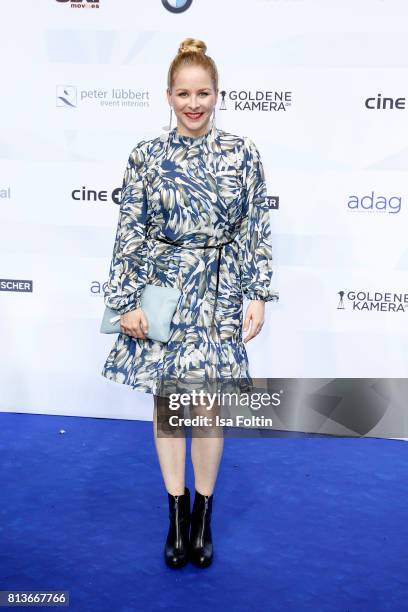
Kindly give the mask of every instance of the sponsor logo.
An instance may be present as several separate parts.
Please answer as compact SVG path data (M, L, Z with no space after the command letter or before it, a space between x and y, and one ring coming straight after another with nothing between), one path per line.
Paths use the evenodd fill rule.
M69 4L71 9L72 8L79 8L88 9L86 8L93 9L91 8L99 9L100 7L100 3L99 5L100 0L83 0L80 2L75 2L72 0L54 0L57 2L63 4Z
M400 212L401 208L401 196L392 196L388 197L383 195L375 195L373 190L370 195L365 195L361 196L355 195L350 196L347 205L348 209L354 212L385 213L395 214Z
M162 5L169 11L173 13L181 13L189 9L192 3L192 0L162 0Z
M109 194L107 190L98 190L87 188L85 185L80 188L72 189L71 195L72 199L76 201L91 202L107 202L109 198ZM121 188L117 187L111 193L111 199L114 203L119 205L121 200Z
M221 101L220 100L219 110L252 111L260 111L264 112L275 111L286 111L292 104L292 91L287 91L257 90L255 91L242 89L238 90L220 91Z
M279 208L279 196L267 196L268 206L270 209L274 210L278 210Z
M0 199L11 199L11 187L9 186L7 187L0 188Z
M121 88L101 89L97 88L91 89L80 88L70 85L57 85L56 90L56 107L77 108L82 105L86 105L95 104L102 107L136 107L141 108L150 106L150 92L146 90L136 90L128 88Z
M374 291L374 292L363 290L350 290L348 291L342 290L338 292L339 299L337 309L344 310L351 307L352 310L361 311L392 312L408 312L408 293L401 293Z
M33 292L33 281L29 279L0 279L0 291L21 292Z
M370 97L365 99L364 103L366 108L372 110L405 110L406 106L406 97L385 97L379 92L376 97Z
M108 283L107 281L101 282L97 280L93 280L95 281L91 281L90 287L90 291L91 295L95 295L100 297L104 297L104 292L106 288Z

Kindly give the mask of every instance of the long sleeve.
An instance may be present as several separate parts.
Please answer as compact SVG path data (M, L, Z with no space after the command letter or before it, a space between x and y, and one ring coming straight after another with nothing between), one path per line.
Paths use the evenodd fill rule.
M130 153L123 179L117 227L109 273L109 278L104 290L104 304L122 314L140 307L140 298L142 290L146 284L147 264L146 226L147 218L147 199L142 176L142 170L145 159L142 147L145 141L140 141Z
M243 206L243 215L240 229L239 238L241 247L240 252L241 278L242 290L245 297L250 300L279 301L279 292L270 287L273 274L272 263L272 253L271 234L268 202L266 197L267 193L263 166L258 149L251 139L245 137L243 164L244 201Z

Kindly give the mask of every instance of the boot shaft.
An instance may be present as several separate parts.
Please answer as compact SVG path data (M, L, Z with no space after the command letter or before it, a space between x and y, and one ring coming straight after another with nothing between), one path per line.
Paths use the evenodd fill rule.
M212 535L211 532L211 523L213 500L213 495L208 496L200 494L196 489L191 518L191 539L194 543L196 547L200 547L204 546L206 541L211 540Z
M183 495L177 495L173 496L172 494L168 493L169 514L169 518L172 519L179 518L177 519L183 520L187 517L189 517L191 512L190 509L190 493L189 489L185 486L185 491Z
M213 495L203 495L196 490L191 518L190 545L190 557L192 562L199 567L207 567L211 564L213 556L213 549L211 523L213 500Z
M213 502L213 494L209 495L210 496L203 495L196 490L195 491L195 496L193 505L192 514L197 517L202 517L205 521L209 521L211 519Z
M169 517L170 523L167 541L172 543L173 547L180 550L185 548L189 537L190 519L191 514L190 509L190 493L188 488L186 486L184 495L178 495L174 496L168 493L169 513Z

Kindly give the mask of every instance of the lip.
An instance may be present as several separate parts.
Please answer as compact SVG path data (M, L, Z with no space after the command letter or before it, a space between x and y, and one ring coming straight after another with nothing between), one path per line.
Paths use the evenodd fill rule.
M196 120L200 119L203 115L204 113L202 112L200 113L185 113L185 114L188 118L192 120Z

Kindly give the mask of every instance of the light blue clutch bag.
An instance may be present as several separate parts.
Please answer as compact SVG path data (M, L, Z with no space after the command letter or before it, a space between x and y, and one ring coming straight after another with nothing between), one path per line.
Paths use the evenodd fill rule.
M176 288L147 284L141 294L141 307L147 319L148 325L148 330L145 335L150 339L163 342L167 342L170 336L170 325L176 309L177 303L181 294L180 290ZM116 310L106 307L104 313L100 329L100 333L121 333L120 322L120 315Z

